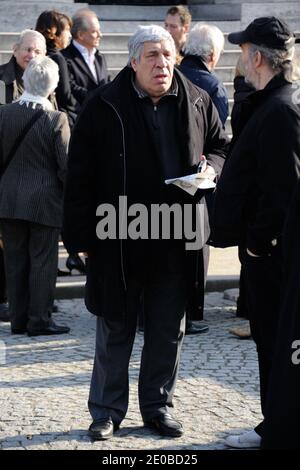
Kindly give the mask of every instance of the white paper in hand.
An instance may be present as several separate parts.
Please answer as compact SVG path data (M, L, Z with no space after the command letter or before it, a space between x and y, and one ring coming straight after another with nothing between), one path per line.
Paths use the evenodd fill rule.
M203 173L197 173L185 176L166 180L165 181L166 184L173 184L179 187L190 194L190 195L194 195L198 189L202 189L202 190L214 188L217 185L212 181L205 177Z

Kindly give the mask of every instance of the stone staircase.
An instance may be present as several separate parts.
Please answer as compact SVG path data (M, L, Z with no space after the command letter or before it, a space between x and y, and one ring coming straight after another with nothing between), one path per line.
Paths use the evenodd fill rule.
M257 16L276 14L280 15L287 19L294 29L300 31L300 1L284 2L277 0L270 2L259 2L252 0L245 2L241 0L190 0L188 3L194 22L210 22L219 27L225 33L225 50L220 60L215 72L225 85L228 92L231 111L232 104L234 71L239 53L239 48L228 43L227 38L229 32L240 29ZM90 5L91 9L96 13L100 20L103 37L100 47L101 52L105 55L112 79L127 62L127 43L130 36L136 29L139 24L149 24L154 23L162 25L168 6L106 5ZM87 3L76 3L72 0L62 0L58 2L43 0L36 2L26 0L22 2L0 0L0 64L7 62L11 54L12 46L17 36L17 32L27 27L34 27L35 21L42 10L55 8L71 15L79 8L86 7ZM230 118L226 124L227 133L231 134Z

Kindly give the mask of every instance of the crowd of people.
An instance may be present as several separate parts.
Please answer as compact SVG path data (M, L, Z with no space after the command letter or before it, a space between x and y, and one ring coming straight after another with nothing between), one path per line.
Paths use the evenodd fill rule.
M78 10L72 19L54 10L42 12L34 29L21 32L9 63L0 66L0 79L3 83L0 110L0 222L1 236L0 269L0 320L11 321L11 334L48 335L69 333L69 327L55 324L52 317L58 258L58 242L60 235L69 254L67 267L87 274L85 301L88 310L97 316L96 348L88 405L92 420L88 433L95 441L111 438L126 415L129 395L128 370L139 315L143 317L144 342L139 377L139 405L144 424L164 436L179 437L184 431L181 423L171 413L183 338L185 334L205 333L209 327L203 323L203 306L210 245L218 247L238 246L242 268L241 285L242 315L248 318L258 354L263 421L247 433L226 438L226 445L236 448L292 448L300 442L297 421L300 415L297 399L299 368L291 359L298 329L297 250L300 155L300 109L296 88L300 75L295 55L297 38L284 21L273 16L254 19L245 30L229 34L228 41L242 48L235 81L235 102L232 118L233 137L231 142L225 132L225 123L229 113L226 89L214 72L224 48L224 35L217 26L202 24L191 25L191 16L186 7L176 6L167 10L164 28L156 25L140 26L129 39L129 62L111 82L104 56L98 50L102 34L97 16L89 9ZM169 236L145 237L145 226L151 223L152 208L158 205L183 211L185 224L201 233L201 243L191 250L186 230L178 237L178 228L170 219ZM165 180L196 174L200 181L209 181L216 189L198 189L193 195L177 185L166 185ZM111 207L118 211L118 229L108 216ZM280 405L283 399L289 403L285 413ZM147 214L146 219L141 216L141 205ZM185 209L190 208L191 217L185 217ZM86 265L78 254L85 253Z

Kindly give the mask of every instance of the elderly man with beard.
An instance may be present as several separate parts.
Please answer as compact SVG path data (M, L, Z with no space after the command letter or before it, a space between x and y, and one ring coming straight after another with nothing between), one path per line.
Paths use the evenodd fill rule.
M223 165L227 143L217 112L206 92L197 88L175 69L175 44L169 33L159 26L152 25L139 28L129 41L129 63L111 83L98 89L85 106L75 127L69 154L69 170L65 199L64 239L68 250L88 252L86 302L88 310L98 316L95 359L89 398L89 410L93 419L89 432L93 439L108 439L119 426L127 413L129 392L128 367L136 331L138 308L142 291L144 295L144 340L139 379L139 404L144 424L162 435L179 438L183 432L182 424L169 413L172 407L185 321L184 314L190 278L195 282L196 270L187 268L189 258L196 259L198 251L187 252L184 238L128 238L112 233L99 238L97 217L103 205L118 208L119 198L126 198L130 212L142 204L149 212L157 203L167 206L188 204L197 206L197 196L192 196L176 186L164 184L166 179L195 173L202 155L206 155L208 164L205 175L212 180L219 174ZM124 213L121 209L118 214L122 232L130 232L128 227L123 227ZM204 244L207 239L208 217L204 215L203 220Z
M285 22L275 17L262 17L255 20L243 31L229 34L228 38L231 43L240 45L246 80L258 90L248 97L247 115L243 116L242 130L232 147L216 190L212 227L211 244L224 247L238 245L245 275L251 332L257 348L259 366L261 407L264 416L269 388L270 373L274 359L274 346L278 331L279 309L282 292L282 235L286 216L293 192L300 173L300 106L293 98L294 93L293 80L294 66L293 62L295 37ZM237 436L229 436L226 441L226 445L237 448L260 448L264 425L263 420L255 429Z

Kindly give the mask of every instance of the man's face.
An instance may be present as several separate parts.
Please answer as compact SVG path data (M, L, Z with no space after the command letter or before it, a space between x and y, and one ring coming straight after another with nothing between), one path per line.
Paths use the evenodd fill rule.
M168 14L166 17L165 22L165 29L170 33L174 40L177 50L180 51L186 41L186 36L189 29L189 25L182 25L179 14L172 15Z
M17 62L20 67L25 70L27 66L31 59L35 57L40 55L45 56L46 52L45 48L45 44L39 39L29 35L25 36L21 44L14 47L14 55Z
M145 42L139 63L134 59L130 62L136 74L137 84L156 102L170 89L172 81L175 59L174 49L170 41L166 40L159 42Z
M91 50L94 48L98 48L100 43L100 39L102 36L100 29L100 25L98 19L95 17L91 17L88 19L89 25L89 27L87 31L79 31L78 38L77 37L78 42L88 49Z
M245 76L245 81L250 84L256 88L257 88L257 72L255 66L255 62L254 58L250 53L250 47L251 47L249 43L245 43L240 45L241 49L241 60Z

